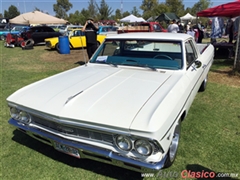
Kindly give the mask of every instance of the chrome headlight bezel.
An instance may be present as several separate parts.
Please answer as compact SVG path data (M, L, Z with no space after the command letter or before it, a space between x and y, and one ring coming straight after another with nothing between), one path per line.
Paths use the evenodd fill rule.
M118 148L119 149L123 151L131 151L132 149L132 142L130 138L126 136L122 135L117 135L115 138L115 143ZM125 147L124 149L124 145L127 145L126 149Z
M137 153L143 156L150 156L153 152L154 147L153 146L149 141L143 139L139 139L135 141L134 144L134 148Z
M11 118L16 119L14 120L18 120L19 116L20 110L14 107L10 107L10 114Z
M15 107L10 107L10 114L12 118L20 122L25 124L29 124L31 122L31 118L30 114L25 111L19 109Z
M114 142L116 146L119 150L124 152L126 153L131 152L136 155L139 156L146 157L157 154L159 151L159 153L163 153L164 152L162 148L157 142L157 141L144 138L133 136L119 135L119 134L114 136ZM123 148L123 146L119 144L120 139L122 140L125 140L122 142L128 143L128 148ZM139 147L139 142L142 146L140 147ZM143 152L145 149L145 153ZM124 138L125 139L122 139L120 138ZM131 141L131 145L130 143ZM142 148L140 149L138 148Z

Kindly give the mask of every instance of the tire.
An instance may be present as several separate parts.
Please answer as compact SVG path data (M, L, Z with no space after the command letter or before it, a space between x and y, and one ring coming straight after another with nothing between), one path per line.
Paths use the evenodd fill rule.
M29 39L25 41L25 47L32 47L34 45L34 41L31 39Z
M173 163L176 157L179 144L180 139L181 125L181 120L179 120L176 126L175 127L175 128L172 140L167 154L167 158L164 166L165 168L170 167Z
M206 88L208 79L208 76L206 76L206 77L203 81L199 89L199 92L204 92Z
M3 42L5 39L6 39L4 35L1 35L0 38Z
M98 40L97 42L97 47L99 47L100 46L100 42Z
M59 44L58 42L55 46L56 49L59 53L60 51L60 49Z

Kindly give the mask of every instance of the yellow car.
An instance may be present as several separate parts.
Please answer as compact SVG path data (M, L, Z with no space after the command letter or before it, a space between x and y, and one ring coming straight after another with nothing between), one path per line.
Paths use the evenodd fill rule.
M86 38L84 34L81 29L73 29L68 32L69 42L70 48L82 48L86 47ZM52 38L46 38L45 41L47 47L53 49L57 49L59 52L59 39L58 37L54 37ZM102 42L103 42L106 37L106 35L97 35L97 42L99 46Z

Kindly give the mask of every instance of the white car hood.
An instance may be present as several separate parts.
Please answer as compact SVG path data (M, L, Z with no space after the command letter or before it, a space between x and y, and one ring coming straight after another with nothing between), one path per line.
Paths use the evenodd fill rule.
M99 65L89 64L90 65L80 67L67 71L37 82L23 88L8 97L7 101L29 108L52 115L63 118L71 119L82 122L92 124L98 124L108 126L116 127L120 129L129 129L133 120L147 101L148 101L155 92L161 88L168 79L172 77L174 71L153 71L148 69L128 68L121 68L103 65ZM172 87L167 84L163 91ZM164 94L160 98L164 98Z

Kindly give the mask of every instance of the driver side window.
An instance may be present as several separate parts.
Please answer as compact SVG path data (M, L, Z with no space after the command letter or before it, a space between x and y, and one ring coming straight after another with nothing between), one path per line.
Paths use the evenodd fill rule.
M195 60L197 59L197 55L194 47L191 40L187 41L185 44L186 56L187 64L187 68L191 65L192 65Z

